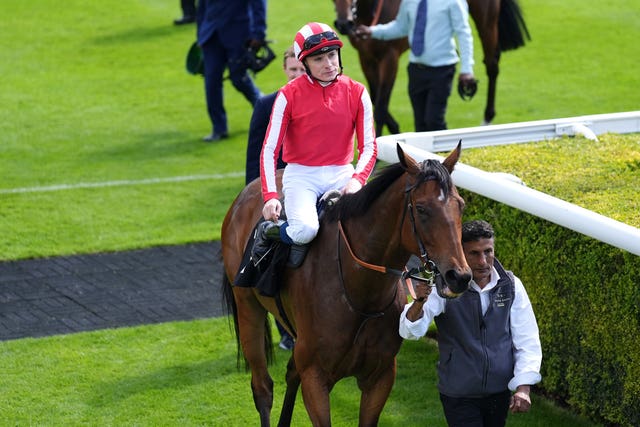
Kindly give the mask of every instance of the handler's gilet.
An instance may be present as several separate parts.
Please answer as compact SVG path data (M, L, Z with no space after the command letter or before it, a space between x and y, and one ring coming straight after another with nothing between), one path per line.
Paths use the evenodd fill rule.
M453 397L480 397L507 390L509 381L513 376L514 360L510 327L510 310L514 300L515 290L513 273L505 271L496 258L493 263L500 277L496 286L490 291L490 303L487 311L483 317L479 292L471 289L456 299L447 300L444 313L434 317L438 330L439 357L438 368L439 379L438 388L442 394Z

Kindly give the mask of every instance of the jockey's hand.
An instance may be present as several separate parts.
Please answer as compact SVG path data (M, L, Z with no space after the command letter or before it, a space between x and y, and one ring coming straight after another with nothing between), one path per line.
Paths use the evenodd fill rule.
M356 179L355 178L351 178L342 190L342 194L347 194L354 193L361 189L362 188L362 184Z
M280 201L276 198L274 198L269 200L265 203L263 207L262 214L265 219L273 222L277 222L279 218L282 208Z

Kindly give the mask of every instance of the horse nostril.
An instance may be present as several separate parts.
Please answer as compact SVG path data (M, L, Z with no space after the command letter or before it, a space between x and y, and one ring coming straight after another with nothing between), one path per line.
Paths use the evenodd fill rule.
M454 292L460 293L468 289L469 284L472 276L468 273L460 274L456 270L450 269L445 274L445 281Z

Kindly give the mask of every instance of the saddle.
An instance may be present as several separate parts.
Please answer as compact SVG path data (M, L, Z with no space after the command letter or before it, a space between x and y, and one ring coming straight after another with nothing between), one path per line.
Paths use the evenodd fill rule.
M252 256L254 245L260 225L265 221L262 217L256 224L252 231L251 236L245 248L239 272L234 281L234 286L247 287L256 287L262 296L274 297L278 293L281 276L285 268L298 268L304 261L309 246L312 242L306 245L297 245L291 246L276 240L267 240L268 247L263 255L257 260ZM320 222L327 207L333 206L342 194L336 190L331 190L318 199L316 206ZM282 219L286 219L286 214L283 209Z

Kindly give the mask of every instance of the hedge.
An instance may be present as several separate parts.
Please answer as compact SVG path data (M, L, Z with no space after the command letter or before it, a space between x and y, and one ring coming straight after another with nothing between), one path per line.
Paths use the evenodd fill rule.
M459 189L466 202L465 220L480 218L492 223L496 232L496 256L523 281L533 304L539 326L543 350L542 381L538 388L544 393L569 406L576 412L608 425L640 426L640 285L640 257L474 193ZM531 148L502 148L493 151L493 169L518 174L529 173L529 178L543 175L539 169L531 166L532 158L528 155L520 158L521 169L503 166L519 161L512 155L501 157L504 150L512 152ZM567 178L576 172L571 166L558 173L548 166L547 177L537 182L552 179L567 192L573 191L585 181L598 182L598 172L587 171L588 179ZM536 155L536 163L562 158L560 142L543 143L542 150L554 154L548 158ZM637 135L631 142L633 150L621 150L617 156L634 166L640 153ZM469 153L475 163L486 163L491 153ZM626 206L637 203L637 186L630 191L636 199L627 201ZM603 156L607 156L607 149L597 145ZM637 169L634 183L625 183L632 186L638 182ZM638 215L632 208L626 215ZM578 141L582 144L594 144L589 141ZM622 201L612 201L611 207ZM585 197L584 188L579 197Z

